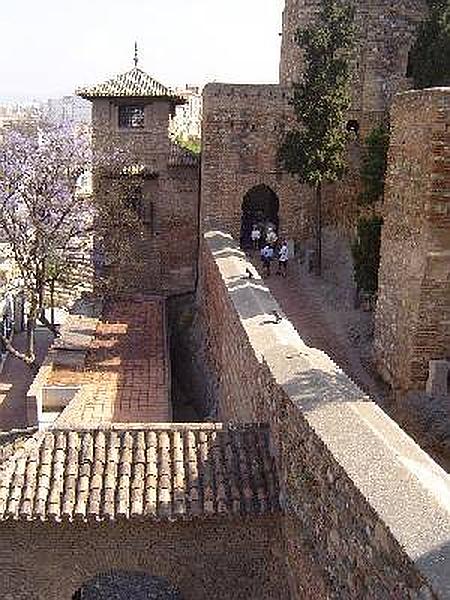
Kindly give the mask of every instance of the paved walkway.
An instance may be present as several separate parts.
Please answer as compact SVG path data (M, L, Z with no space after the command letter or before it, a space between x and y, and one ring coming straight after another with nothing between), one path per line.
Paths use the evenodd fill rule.
M334 362L359 386L374 399L383 405L385 390L373 374L368 371L361 361L358 349L354 347L349 339L344 325L337 320L326 305L319 287L314 285L312 276L301 273L296 264L291 262L289 275L285 278L276 275L276 267L274 263L271 276L265 278L265 282L288 318L306 343L327 353ZM254 263L259 272L263 273L259 263L255 258Z
M144 298L112 303L106 307L103 317L98 327L88 356L85 370L81 372L55 369L48 380L52 385L75 384L83 386L82 400L77 407L76 420L82 425L106 422L133 422L137 423L160 422L171 422L171 415L169 393L169 359L166 355L166 334L164 301L158 298Z
M5 431L14 428L22 428L27 426L25 400L27 391L34 378L35 374L24 362L9 354L6 360L2 373L0 375L0 431ZM38 365L43 361L53 338L52 334L46 329L39 327L36 331L36 346ZM15 334L14 340L14 344L19 351L24 351L26 346L26 333Z

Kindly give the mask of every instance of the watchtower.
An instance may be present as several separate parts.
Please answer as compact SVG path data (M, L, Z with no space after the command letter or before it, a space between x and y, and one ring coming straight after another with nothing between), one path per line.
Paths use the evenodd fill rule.
M169 136L169 120L177 105L186 102L170 89L157 81L138 67L137 47L135 49L134 68L102 83L77 90L78 95L92 102L92 135L94 166L102 163L101 157L121 150L129 163L117 173L109 173L108 177L94 167L93 178L94 195L103 193L108 185L111 193L112 182L127 178L127 192L130 204L138 213L142 222L142 231L123 240L124 245L133 237L134 258L125 265L113 265L108 258L107 248L103 248L102 270L123 287L167 294L189 291L194 287L198 228L198 161L196 156L173 141Z

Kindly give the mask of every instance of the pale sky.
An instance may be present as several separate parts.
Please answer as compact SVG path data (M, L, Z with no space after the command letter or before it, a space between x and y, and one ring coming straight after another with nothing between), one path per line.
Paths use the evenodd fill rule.
M76 87L101 81L133 66L134 40L138 41L140 58L139 66L165 85L174 86L190 83L204 84L209 81L261 83L277 82L280 46L281 16L285 0L0 0L0 100L17 97L40 98L54 97L73 93Z

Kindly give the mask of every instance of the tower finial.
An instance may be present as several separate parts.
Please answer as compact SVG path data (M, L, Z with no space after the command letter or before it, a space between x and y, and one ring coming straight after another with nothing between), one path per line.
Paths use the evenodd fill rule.
M136 68L138 65L138 48L137 41L135 41L134 56L134 62Z

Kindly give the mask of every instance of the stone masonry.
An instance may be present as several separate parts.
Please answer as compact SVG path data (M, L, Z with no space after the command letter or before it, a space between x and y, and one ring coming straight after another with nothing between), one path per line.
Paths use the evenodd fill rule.
M373 1L357 0L355 4L356 38L357 45L354 59L353 98L350 118L358 120L363 134L369 131L373 124L385 116L396 93L409 89L412 85L407 76L409 51L413 43L418 24L423 20L427 13L427 4L425 0L398 0L394 3L389 0L377 0ZM295 32L315 19L319 3L315 0L286 0L283 16L283 30L280 69L280 84L288 85L298 80L302 72L303 66L301 52L295 42Z
M132 241L135 255L126 264L117 266L109 263L107 239L102 250L110 284L122 289L172 294L192 291L195 282L198 235L198 193L199 167L197 157L169 139L169 119L177 104L184 101L136 67L130 71L100 85L78 90L78 94L92 101L92 119L94 164L102 163L102 157L121 153L126 156L127 185L138 189L139 212L145 227ZM117 193L115 186L123 174L105 173L105 167L94 169L93 186L94 194L100 199L111 191ZM122 109L143 110L142 121L138 127L121 125L120 116Z
M385 217L382 240L379 295L376 318L375 349L380 368L386 378L393 386L402 390L424 389L428 374L429 361L435 359L450 359L450 88L409 92L397 97L392 110L392 134L384 211Z
M291 592L294 598L378 599L397 598L431 598L425 579L439 598L450 598L450 586L447 549L450 536L450 481L448 476L405 434L322 352L306 345L287 319L275 320L273 310L284 317L281 309L230 235L216 231L207 233L202 252L202 264L198 300L209 370L212 374L219 419L232 422L268 422L271 427L273 446L277 462L281 496L285 512L283 528ZM253 280L246 277L246 268L254 273Z
M297 239L307 226L306 217L311 194L308 188L299 184L294 178L282 173L277 156L277 151L290 117L288 102L288 91L277 85L244 85L208 84L203 91L202 167L201 204L202 226L204 230L225 227L238 240L240 236L242 207L245 194L258 185L268 186L279 198L280 236Z
M216 227L223 227L239 240L243 196L256 185L265 184L277 194L280 204L280 236L304 242L311 236L312 224L311 190L282 172L277 156L277 150L287 129L294 120L289 103L292 83L300 77L303 67L301 54L294 40L296 30L314 19L318 9L318 0L287 0L284 8L280 70L280 85L253 85L209 84L204 89L203 141L202 154L202 215L203 231ZM407 77L408 57L418 25L424 19L427 10L425 0L391 2L386 0L375 2L356 2L356 55L354 59L353 100L347 119L357 121L359 128L357 139L349 142L348 155L349 170L343 182L326 188L323 199L323 225L329 225L340 234L352 235L358 214L360 143L374 126L386 119L392 100L396 93L411 87L411 82ZM324 258L332 262L332 256Z

